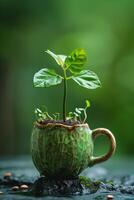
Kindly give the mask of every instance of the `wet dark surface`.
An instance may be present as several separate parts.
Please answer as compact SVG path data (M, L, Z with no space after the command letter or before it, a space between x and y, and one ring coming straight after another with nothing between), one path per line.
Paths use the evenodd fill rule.
M66 200L70 199L79 200L95 199L96 200L107 199L107 195L112 194L114 197L114 199L134 199L134 159L131 158L127 159L112 159L106 163L89 168L82 173L80 179L70 180L58 180L56 181L52 180L48 180L42 176L40 179L38 172L34 167L32 163L31 158L26 156L22 157L12 158L7 159L7 158L0 159L0 200L12 199L14 200L19 199L21 200L26 199L30 200L35 199L43 199L50 200L50 199L59 200L57 199ZM2 176L7 172L11 172L13 174L9 177ZM21 185L27 185L29 189L20 189ZM20 188L16 191L13 191L13 186L17 186Z

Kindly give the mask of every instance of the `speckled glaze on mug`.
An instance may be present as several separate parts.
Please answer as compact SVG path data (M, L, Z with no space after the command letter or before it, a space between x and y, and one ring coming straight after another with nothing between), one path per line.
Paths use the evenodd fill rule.
M52 179L65 179L74 178L78 176L83 170L96 164L104 161L110 158L115 151L116 145L115 139L112 133L107 129L103 128L99 128L92 131L87 124L79 124L71 126L61 124L57 123L49 123L46 125L42 125L36 122L32 131L31 144L32 158L34 163L40 174ZM94 142L95 138L100 135L106 135L110 142L110 147L108 153L102 156L98 157L93 157L93 150Z

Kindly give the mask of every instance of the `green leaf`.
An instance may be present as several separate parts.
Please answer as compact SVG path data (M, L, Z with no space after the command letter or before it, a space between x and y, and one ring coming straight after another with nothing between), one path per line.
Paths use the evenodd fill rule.
M80 111L83 111L85 109L83 108L79 108Z
M38 108L35 109L35 114L40 113L41 115L42 111Z
M75 108L75 111L79 114L81 114L81 112L79 108Z
M47 53L52 57L54 58L58 65L61 65L59 66L64 67L65 60L67 56L63 55L57 55L52 52L49 50L47 50L46 53Z
M55 73L55 71L45 68L40 70L36 73L35 74L33 79L34 87L48 87L59 84L62 82L62 77Z
M79 117L79 113L78 115L75 111L74 114L76 117Z
M84 49L80 48L76 49L71 53L71 55L66 58L65 63L66 67L73 73L75 74L80 72L83 68L85 63L86 63L87 59L86 54Z
M90 89L95 89L101 86L101 83L97 75L93 72L89 70L85 70L81 71L78 75L77 73L74 77L73 75L72 78L76 83L85 88Z
M85 101L86 105L86 108L90 107L90 101L88 100Z

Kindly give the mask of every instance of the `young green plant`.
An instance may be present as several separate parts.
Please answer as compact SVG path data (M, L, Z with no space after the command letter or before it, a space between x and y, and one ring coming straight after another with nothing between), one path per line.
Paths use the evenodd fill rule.
M45 88L52 86L57 85L63 82L64 87L63 96L63 121L65 122L67 118L67 113L66 109L67 101L67 82L71 79L75 82L80 86L89 89L95 89L101 86L101 83L98 77L94 72L89 70L85 68L85 64L87 60L87 57L84 49L80 48L74 50L71 54L67 56L65 55L57 55L52 52L49 50L46 51L50 56L54 58L54 59L61 69L62 70L62 74L58 74L53 70L46 68L44 68L35 73L33 80L35 88L36 87L47 87ZM86 101L86 105L87 105L85 109L81 108L75 110L77 115L82 111L84 112L85 117L83 122L85 122L86 118L87 118L86 111L86 110L90 105L89 101Z

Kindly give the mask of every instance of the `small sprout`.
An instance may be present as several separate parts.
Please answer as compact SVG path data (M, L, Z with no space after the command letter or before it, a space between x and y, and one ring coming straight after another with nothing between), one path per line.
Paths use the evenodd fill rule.
M56 120L60 120L60 113L56 113L55 112Z
M43 120L47 119L47 115L46 114L42 112L41 117L42 117L42 121Z
M75 111L79 114L81 114L81 112L79 108L76 108Z
M54 113L56 114L52 114L54 120L56 121L60 119L60 114L58 113Z
M56 120L56 115L54 114L52 114L54 120Z
M74 117L73 112L69 112L67 116L67 120L72 120Z
M49 112L44 112L44 113L48 119L52 120L53 118L47 113Z
M76 117L80 117L79 116L75 111L74 114Z
M35 111L35 113L42 113L42 111L41 110L37 108Z
M50 119L54 119L48 114L48 112L40 110L42 109L37 108L35 109L35 113L37 120L41 121L40 120Z
M89 109L90 105L90 104L89 100L87 100L85 101L86 105L85 108L80 108L76 107L74 112L69 112L66 118L67 120L71 120L78 121L81 123L85 123L85 122L87 118L87 114L86 111L88 107ZM56 112L57 113L52 114L52 116L47 112L47 108L44 106L42 106L41 110L40 108L36 108L35 111L36 117L38 121L49 120L47 119L52 120L58 121L59 119L60 121L60 113ZM84 114L84 119L82 120L83 117L82 117Z
M91 101L87 100L85 101L86 105L85 109L83 110L85 118L84 116L83 124L84 122L85 124L87 117L87 113L86 112L87 108L91 107L90 106L90 102Z
M34 112L37 120L41 119L42 113L42 111L40 109L36 108Z
M69 112L67 116L67 120L73 120L77 121L77 119L79 116L80 115L75 112Z
M86 107L84 108L75 108L75 110L74 114L81 123L85 123L85 122L87 118L87 113L86 112L87 108L91 107L90 106L90 104L89 100L86 100L85 103L86 103ZM84 115L84 120L82 120L82 115Z

